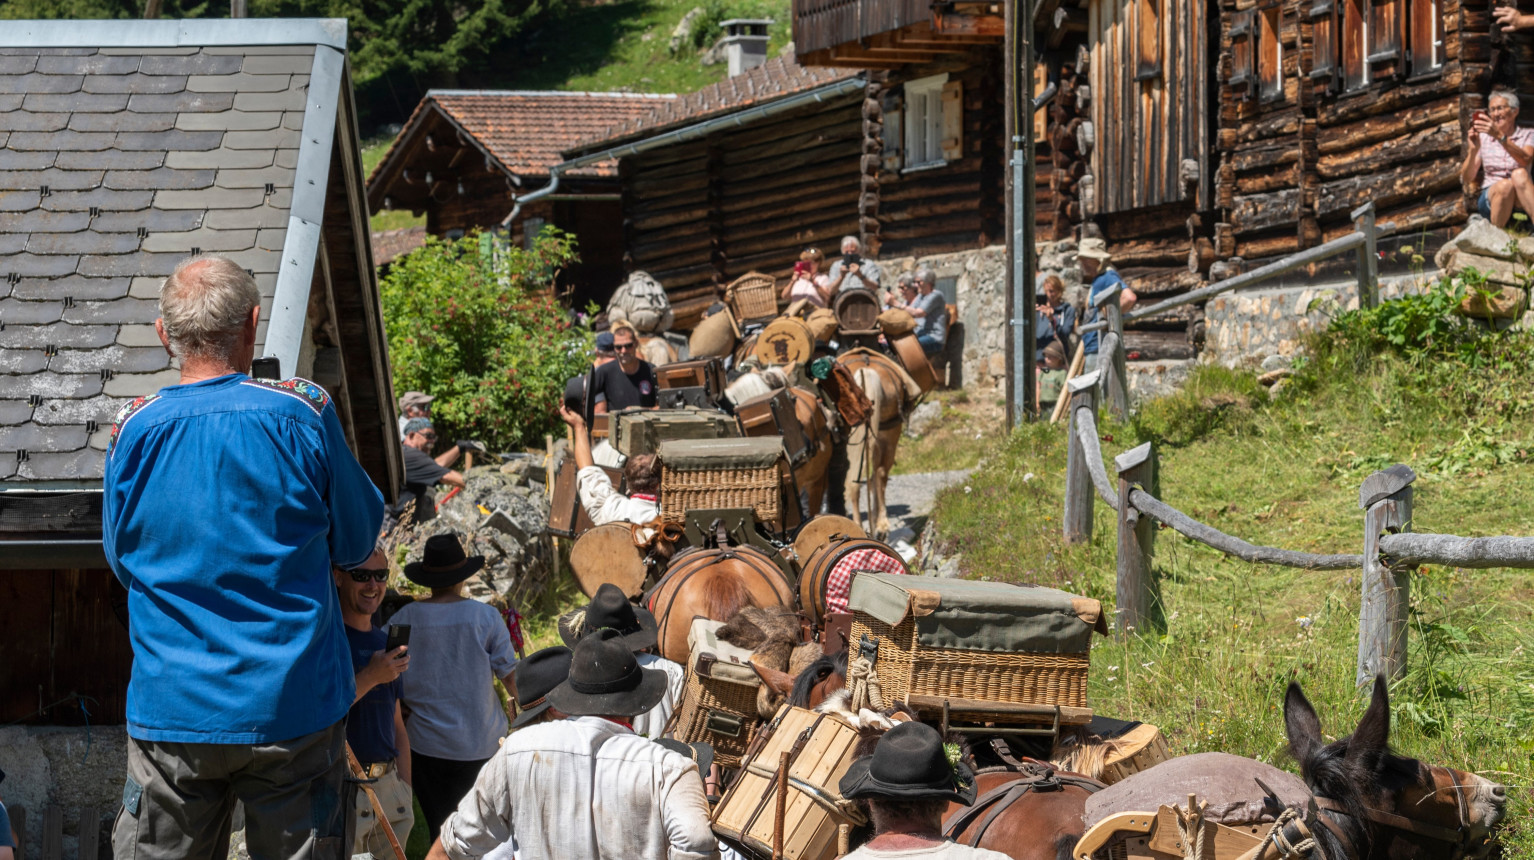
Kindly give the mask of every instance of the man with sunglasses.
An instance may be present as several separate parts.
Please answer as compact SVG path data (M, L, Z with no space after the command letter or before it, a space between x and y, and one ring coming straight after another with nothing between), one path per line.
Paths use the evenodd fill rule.
M408 669L410 660L406 645L387 652L387 631L374 625L372 620L384 597L390 570L385 552L376 549L362 565L348 570L332 567L356 681L356 695L346 723L347 742L360 763L388 820L378 821L366 792L358 791L355 806L356 828L350 854L370 853L376 857L392 857L393 852L383 827L392 827L401 846L405 844L414 821L409 742L399 701L402 687L400 676Z
M404 486L399 495L396 511L402 511L408 501L415 500L414 523L424 523L436 517L435 497L432 488L439 483L461 488L466 484L463 474L451 468L464 450L484 450L469 440L462 440L434 458L429 454L439 437L430 418L416 417L407 422L404 429L403 462L405 469Z
M619 358L596 369L591 394L595 401L594 413L601 414L635 406L651 409L658 407L658 383L654 368L650 363L640 358L638 353L639 341L637 330L625 321L618 321L612 325L613 348Z

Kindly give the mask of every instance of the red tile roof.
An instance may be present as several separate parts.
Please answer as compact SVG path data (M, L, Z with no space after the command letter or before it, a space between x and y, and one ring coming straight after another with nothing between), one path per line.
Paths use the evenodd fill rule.
M386 265L402 256L420 248L425 244L426 238L425 226L419 226L371 232L371 242L375 267Z
M687 125L809 90L862 74L858 69L818 67L809 68L798 65L792 57L774 57L761 66L672 100L657 104L648 112L610 124L604 132L584 138L578 144L566 147L566 153L583 153L639 136L648 137L679 126Z

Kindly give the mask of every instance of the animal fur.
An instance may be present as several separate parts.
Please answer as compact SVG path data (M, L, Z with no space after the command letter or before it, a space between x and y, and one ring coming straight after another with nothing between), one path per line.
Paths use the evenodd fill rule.
M768 668L780 671L790 671L797 658L805 666L819 657L819 647L811 644L814 653L804 654L805 645L800 644L801 633L797 614L781 608L763 609L746 607L717 631L718 637L729 644L752 651L752 660ZM758 714L764 719L770 719L780 706L784 697L774 692L765 683L758 688L757 703Z

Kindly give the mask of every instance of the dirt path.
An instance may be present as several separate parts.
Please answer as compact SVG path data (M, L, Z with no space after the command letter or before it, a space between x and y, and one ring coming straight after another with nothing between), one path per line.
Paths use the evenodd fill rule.
M914 545L931 512L938 492L947 487L964 481L974 469L960 470L901 474L891 477L886 493L886 505L891 521L890 543L901 541Z

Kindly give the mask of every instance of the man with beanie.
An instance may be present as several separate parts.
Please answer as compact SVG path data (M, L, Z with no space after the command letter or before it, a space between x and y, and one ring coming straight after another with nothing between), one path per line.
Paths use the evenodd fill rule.
M630 601L619 587L610 583L601 585L589 604L559 618L557 626L563 642L572 647L591 633L604 629L617 630L622 643L633 651L641 667L665 672L668 679L666 694L651 710L634 718L631 725L637 734L653 739L660 739L675 707L681 700L685 675L683 667L653 652L658 640L658 624L651 613Z
M548 694L548 704L569 717L558 721L527 726L508 737L497 754L482 769L473 788L446 822L427 860L467 860L480 857L515 839L521 860L563 860L570 857L598 860L695 860L718 857L717 841L710 827L708 806L696 764L691 759L635 734L629 724L633 716L647 712L664 696L668 680L663 672L642 669L616 629L602 629L581 639L575 648L568 679Z

